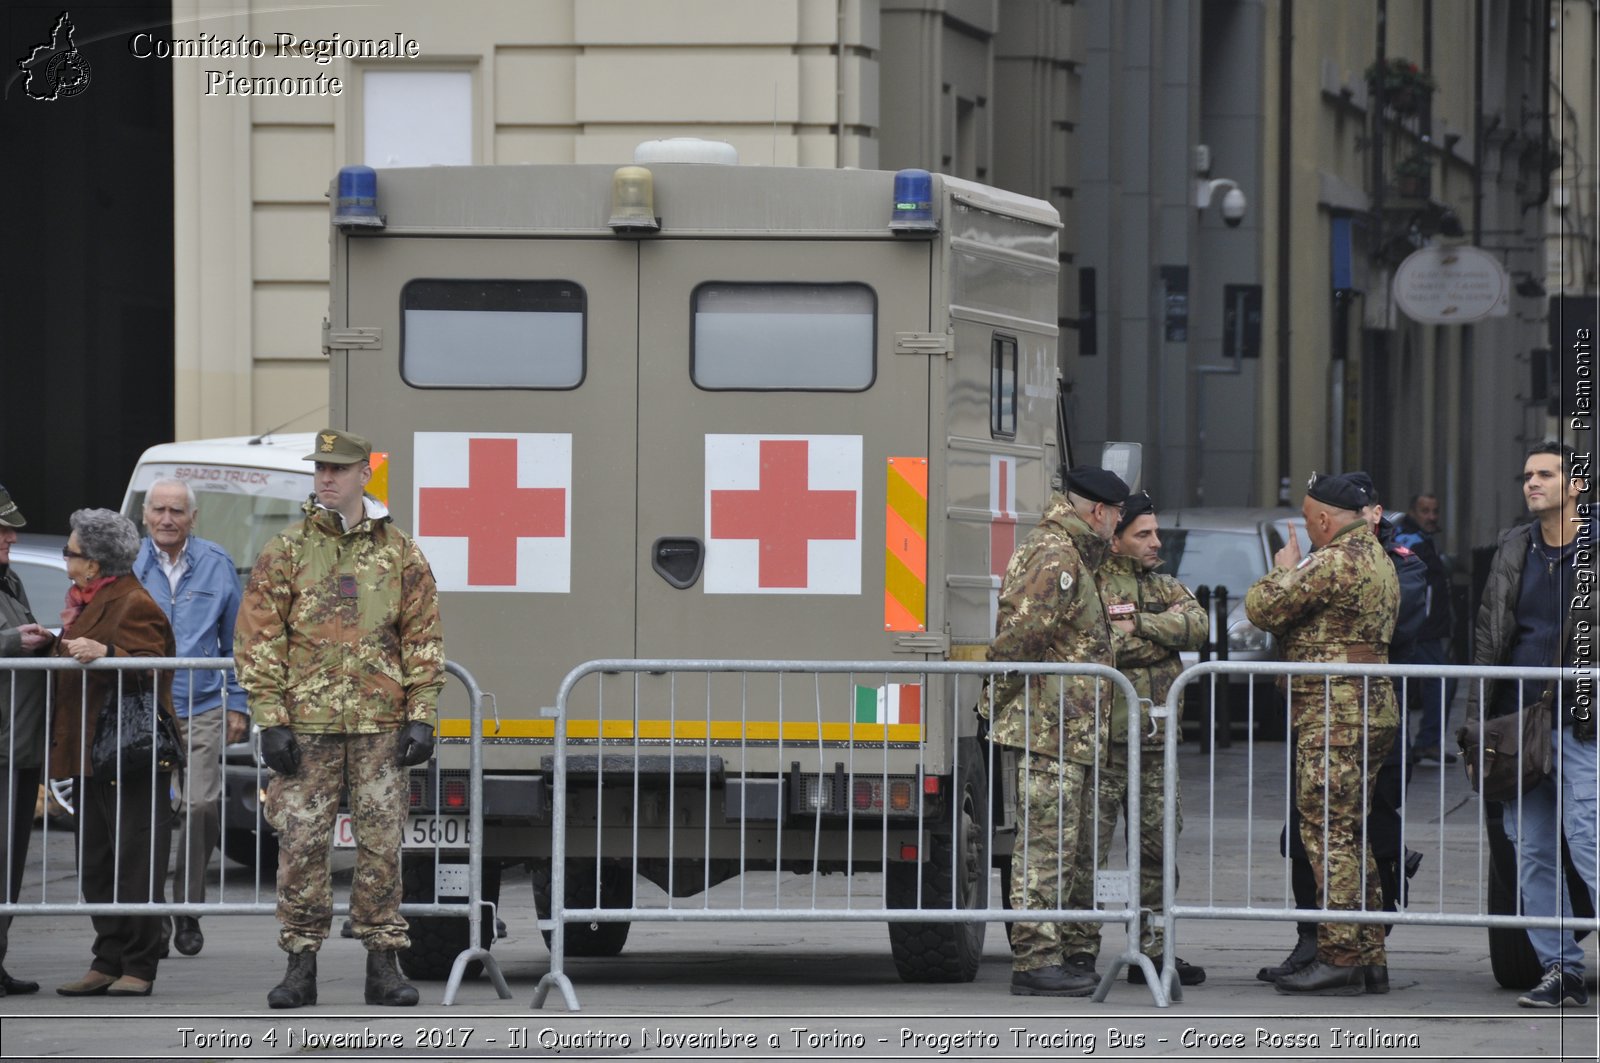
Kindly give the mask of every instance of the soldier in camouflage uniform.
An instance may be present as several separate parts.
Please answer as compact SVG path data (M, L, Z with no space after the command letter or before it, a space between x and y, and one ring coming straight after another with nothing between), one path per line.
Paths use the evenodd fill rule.
M1245 611L1253 624L1280 637L1287 661L1385 664L1399 604L1399 582L1383 548L1359 513L1367 498L1360 485L1344 476L1314 478L1302 507L1313 552L1302 560L1295 536L1275 557L1273 569L1249 588ZM1326 909L1382 911L1379 875L1370 844L1364 838L1363 817L1372 804L1378 769L1392 746L1399 725L1391 683L1384 678L1296 676L1289 685L1295 746L1295 803L1301 819L1301 833ZM1382 923L1323 923L1318 925L1317 962L1274 981L1279 992L1345 995L1381 990L1388 982Z
M1090 779L1102 736L1109 734L1112 693L1100 679L1069 675L999 679L979 710L993 716L992 741L1024 751L1018 762L1019 829L1012 856L1011 904L1017 910L1068 908L1080 835L1092 827L1095 804ZM1079 465L1066 473L1064 494L1054 494L1041 520L1011 558L999 594L996 637L989 650L990 661L1090 663L1112 666L1111 633L1095 578L1129 489L1120 478L1104 470ZM1063 964L1060 927L1054 923L1016 922L1011 935L1014 960L1011 993L1018 995L1081 996L1094 991L1095 978L1069 971Z
M262 758L272 771L265 808L280 841L278 888L279 947L290 955L285 979L267 996L271 1008L291 1008L316 1003L316 954L329 931L333 911L328 856L342 787L347 785L358 853L350 897L354 931L368 951L365 997L368 1004L415 1005L419 994L401 978L396 954L410 945L401 914L400 842L407 810L408 766L426 761L432 752L437 700L445 664L434 578L422 553L363 490L371 475L370 444L359 437L330 428L317 435L315 493L303 508L307 518L268 543L254 565L239 614L235 642L236 671L261 734Z
M1181 671L1180 651L1199 649L1209 631L1208 615L1187 589L1172 576L1158 572L1160 541L1153 501L1145 491L1129 497L1111 544L1111 553L1096 574L1111 626L1116 667L1128 678L1141 698L1163 706L1175 679ZM1140 904L1153 913L1161 912L1164 868L1165 733L1142 705L1138 725L1140 736ZM1128 706L1119 694L1113 707L1108 760L1099 769L1097 813L1098 846L1080 842L1070 908L1094 907L1094 851L1098 849L1100 867L1107 863L1119 814L1126 816ZM1068 969L1094 976L1101 926L1097 923L1072 923L1062 927L1062 946ZM1161 925L1146 915L1139 948L1160 965L1164 948ZM1176 969L1182 985L1199 985L1205 980L1205 969L1176 958ZM1136 985L1145 982L1142 968L1130 964L1127 978ZM1179 808L1176 829L1183 827Z

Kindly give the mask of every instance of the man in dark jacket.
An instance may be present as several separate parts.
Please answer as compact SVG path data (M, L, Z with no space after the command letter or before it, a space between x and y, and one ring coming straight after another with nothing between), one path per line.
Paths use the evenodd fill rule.
M1522 491L1533 523L1512 528L1501 535L1476 620L1473 664L1524 667L1593 665L1592 653L1577 655L1574 635L1593 629L1592 585L1581 577L1593 572L1594 526L1588 502L1579 499L1588 490L1589 456L1578 461L1570 448L1554 442L1536 445L1525 458ZM1560 851L1564 834L1574 868L1582 875L1594 901L1600 848L1597 838L1597 749L1592 684L1563 692L1553 707L1555 774L1503 808L1508 838L1515 848L1523 913L1533 916L1573 915ZM1540 983L1517 1000L1521 1006L1552 1008L1587 1005L1582 948L1568 930L1541 928L1528 930L1528 938L1546 972ZM1484 705L1471 710L1491 716L1515 712L1540 697L1539 684L1502 680L1484 683Z
M1426 491L1413 496L1410 507L1395 523L1395 540L1416 555L1425 566L1427 579L1425 612L1421 630L1417 634L1412 663L1444 665L1450 663L1450 645L1454 624L1449 566L1433 538L1439 532L1439 500ZM1442 747L1442 736L1446 733L1449 708L1454 699L1455 681L1436 678L1408 679L1404 684L1409 715L1419 720L1411 757L1415 763L1440 762L1455 763L1455 755Z
M44 719L47 673L42 671L6 671L0 662L0 869L9 868L6 898L13 903L18 900L32 826L35 797L40 781L44 747ZM0 486L0 658L37 655L49 646L52 637L35 619L19 577L10 570L10 548L19 539L15 529L25 526L24 517L5 489ZM3 969L11 916L0 916L0 996L37 993L39 983L11 978Z

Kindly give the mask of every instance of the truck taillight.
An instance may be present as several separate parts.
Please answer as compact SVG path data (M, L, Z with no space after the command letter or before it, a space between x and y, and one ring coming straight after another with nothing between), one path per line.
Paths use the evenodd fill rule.
M446 809L464 810L468 805L468 780L464 778L447 778L443 782L442 806Z
M425 788L425 780L422 776L413 774L409 779L408 798L408 806L414 809L422 807L424 802Z
M863 778L854 780L851 795L852 808L857 812L882 812L886 810L891 813L914 814L917 810L914 779L903 777L891 777L886 781L882 778Z

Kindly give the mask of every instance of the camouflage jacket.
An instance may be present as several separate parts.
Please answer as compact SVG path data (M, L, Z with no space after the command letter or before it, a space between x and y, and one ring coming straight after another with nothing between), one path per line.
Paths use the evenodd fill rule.
M1116 666L1130 680L1140 697L1163 704L1174 680L1181 671L1180 651L1198 649L1208 635L1209 617L1187 588L1172 576L1144 568L1136 559L1112 554L1097 573L1109 620L1133 620L1134 632L1126 633L1112 625L1112 642ZM1113 708L1114 750L1122 748L1127 725L1128 707L1120 696ZM1153 729L1148 710L1143 710L1139 723L1144 746L1159 748L1165 743L1163 733ZM1123 759L1119 751L1113 759Z
M369 500L367 516L346 531L338 514L315 505L314 500L302 506L307 518L270 541L256 560L239 610L235 640L236 671L259 727L290 725L298 732L328 734L395 731L411 720L436 724L436 702L444 681L444 655L434 576L417 546L391 522L386 510Z
M1031 531L1010 560L999 593L996 636L988 652L989 661L1094 663L1109 666L1113 663L1109 629L1095 575L1109 547L1071 508L1063 494L1054 494L1039 524ZM992 688L994 742L1084 764L1094 762L1097 721L1100 735L1108 737L1114 688L1090 676L1032 676L1026 684L1015 678L999 678ZM982 714L990 711L989 695L979 704Z
M1254 625L1279 636L1289 662L1387 663L1387 649L1397 620L1399 585L1394 566L1363 520L1342 528L1327 545L1313 552L1294 568L1275 568L1250 587L1245 600L1247 616ZM1319 745L1325 720L1332 729L1327 740L1335 746L1362 742L1363 702L1369 705L1365 718L1372 726L1398 726L1392 683L1387 680L1307 675L1293 678L1293 725L1303 731L1315 730Z

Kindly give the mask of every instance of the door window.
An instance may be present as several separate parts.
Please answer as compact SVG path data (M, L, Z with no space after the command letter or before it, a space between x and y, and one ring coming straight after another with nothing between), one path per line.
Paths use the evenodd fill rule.
M873 289L861 283L825 284L769 283L745 284L718 282L699 285L691 295L693 330L691 369L694 384L708 390L865 390L873 383L877 299Z
M571 389L581 385L585 372L586 293L580 284L564 281L467 280L413 279L402 288L402 378L413 387Z

